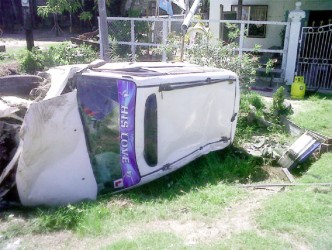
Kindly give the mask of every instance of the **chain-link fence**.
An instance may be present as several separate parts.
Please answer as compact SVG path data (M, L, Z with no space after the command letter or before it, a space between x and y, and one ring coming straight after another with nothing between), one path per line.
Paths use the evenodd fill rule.
M192 20L191 27L196 27L196 32L186 36L186 41L182 41L183 37L183 32L181 26L185 16L178 16L176 17L160 17L156 18L152 17L136 18L112 17L107 17L108 30L108 34L101 34L101 36L107 35L109 43L109 53L111 58L115 55L134 61L166 61L172 59L171 57L181 54L180 50L190 46L190 43L195 42L195 36L204 30L209 33L209 37L208 42L214 43L221 40L226 44L231 37L227 22L233 24L233 28L237 28L239 32L239 36L235 39L238 45L235 49L240 57L243 53L252 52L261 53L262 57L268 59L274 57L278 57L280 70L279 73L283 74L286 64L286 59L289 35L289 22L255 21L219 20ZM268 39L261 35L268 29L272 30L280 36L281 42L278 42L279 46L272 46L267 44L257 49L252 41L265 41L269 40L273 42L274 39ZM253 32L257 32L258 36L253 36Z
M132 60L137 60L138 57L145 59L152 55L161 54L160 60L166 61L166 51L160 53L156 53L157 49L161 50L166 47L169 43L172 35L177 38L181 37L181 25L183 21L183 16L179 16L179 19L173 18L172 19L166 18L125 18L111 17L107 18L108 30L108 35L110 46L110 54L116 54L122 57L126 57L130 56Z

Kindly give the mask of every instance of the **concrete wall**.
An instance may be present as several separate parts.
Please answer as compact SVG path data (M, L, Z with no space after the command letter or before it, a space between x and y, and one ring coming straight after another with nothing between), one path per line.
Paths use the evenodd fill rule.
M280 0L276 1L266 0L243 0L243 5L268 5L267 21L287 21L287 16L288 12L295 9L295 4L296 0ZM244 45L245 48L253 48L255 44L260 44L263 48L267 49L273 46L281 46L282 43L280 33L285 26L273 25L267 25L266 30L266 38L245 38ZM231 5L237 5L238 0L210 0L210 20L220 20L220 6L222 3L224 11L231 11ZM332 0L303 0L301 8L303 10L332 10ZM211 23L210 28L215 37L219 37L219 23Z

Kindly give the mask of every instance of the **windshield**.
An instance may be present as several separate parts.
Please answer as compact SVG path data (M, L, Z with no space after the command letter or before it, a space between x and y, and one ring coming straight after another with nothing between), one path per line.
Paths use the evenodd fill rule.
M129 187L136 184L140 181L140 177L137 166L135 154L135 137L134 133L135 117L136 85L130 81L116 79L87 76L79 76L76 80L78 104L81 116L91 163L98 186L98 191L119 189Z

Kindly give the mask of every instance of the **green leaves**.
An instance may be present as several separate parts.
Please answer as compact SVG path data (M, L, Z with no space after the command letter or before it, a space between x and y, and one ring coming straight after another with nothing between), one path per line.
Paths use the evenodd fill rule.
M52 46L47 50L43 50L33 49L31 52L26 50L19 56L20 68L21 71L29 73L34 73L37 71L41 71L45 69L53 66L74 64L81 63L89 63L94 60L98 58L97 52L93 50L90 46L84 45L74 47L68 43L64 42L54 46Z
M42 6L37 8L37 14L42 17L46 17L50 14L62 14L67 11L71 13L75 13L76 12L80 9L82 9L81 1L77 0L47 0L47 2L46 6Z
M272 113L278 118L281 116L279 115L289 115L291 112L291 108L287 108L284 103L285 99L285 88L281 86L273 95Z

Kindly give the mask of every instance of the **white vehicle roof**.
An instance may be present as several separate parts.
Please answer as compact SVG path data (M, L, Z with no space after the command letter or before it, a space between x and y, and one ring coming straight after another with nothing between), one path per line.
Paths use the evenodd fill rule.
M162 84L182 81L187 82L205 79L209 77L211 80L216 79L221 80L219 79L225 80L229 79L234 80L237 78L236 74L228 70L204 66L200 66L183 62L174 63L158 62L140 62L130 63L108 63L100 67L88 70L83 73L85 75L93 75L105 77L129 79L133 80L137 85L137 87L143 86L158 85ZM160 79L160 82L155 80Z

